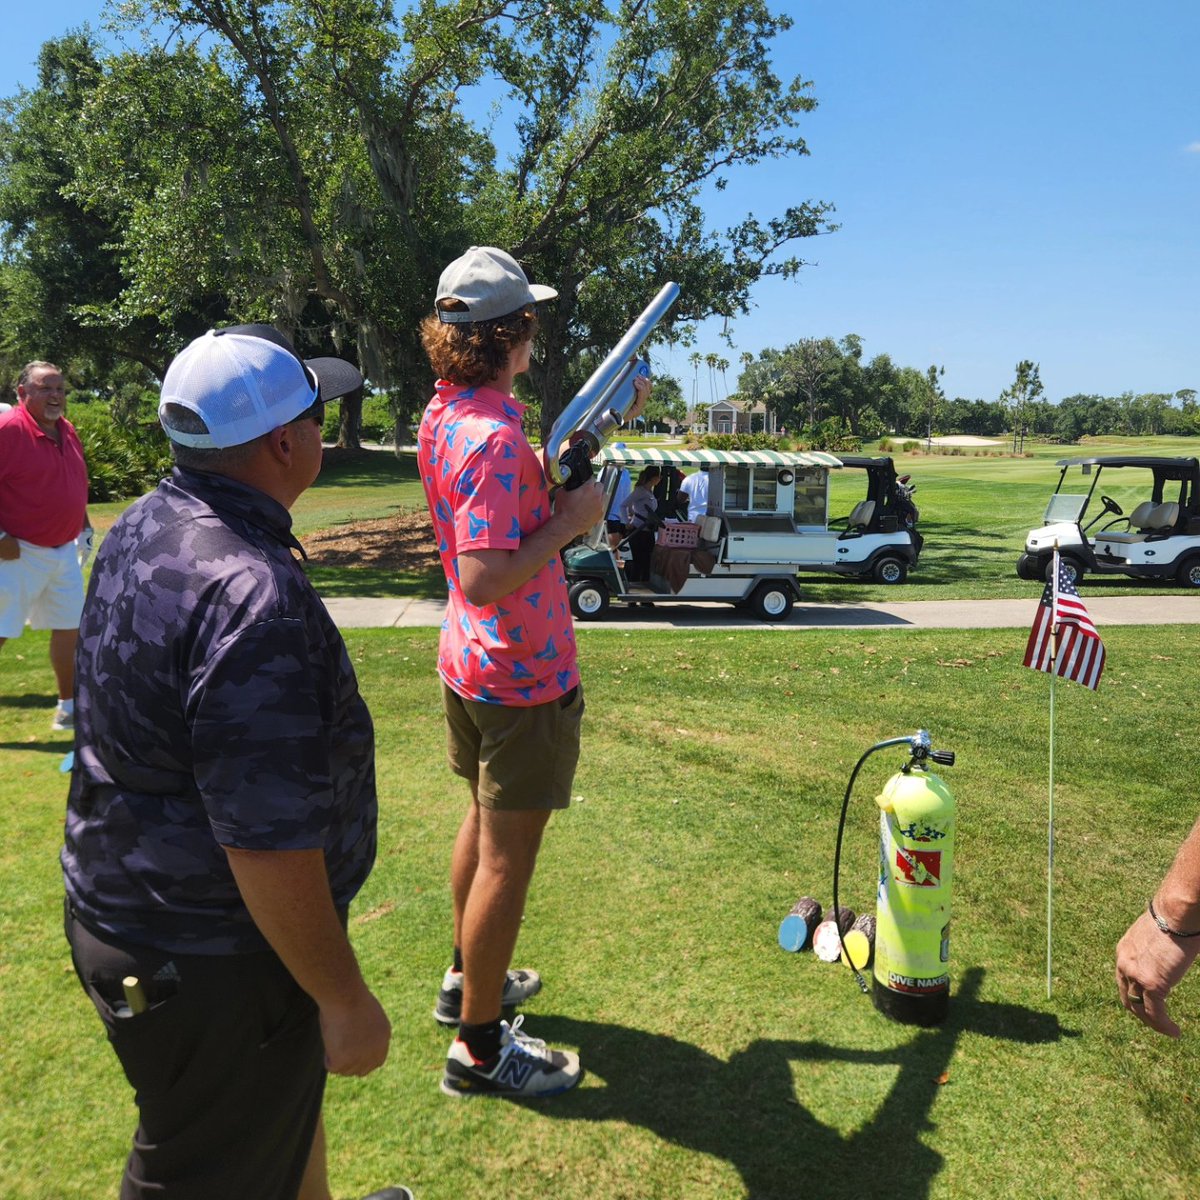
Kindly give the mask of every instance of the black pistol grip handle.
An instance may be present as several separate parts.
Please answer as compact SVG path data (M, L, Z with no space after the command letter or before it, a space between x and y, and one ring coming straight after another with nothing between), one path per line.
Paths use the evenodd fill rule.
M580 441L571 446L559 459L560 466L567 476L562 486L566 490L574 490L593 479L594 469L591 458L584 442Z

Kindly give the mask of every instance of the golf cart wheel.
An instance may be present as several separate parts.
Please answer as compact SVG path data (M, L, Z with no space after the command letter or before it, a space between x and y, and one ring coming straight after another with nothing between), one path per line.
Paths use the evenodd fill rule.
M891 556L886 556L876 560L871 571L876 582L891 585L903 583L907 576L908 566L901 559Z
M1042 570L1037 557L1024 552L1017 561L1016 572L1019 578L1029 581L1035 581L1042 578Z
M1084 564L1078 559L1070 555L1062 554L1060 558L1060 564L1067 580L1077 586L1083 579L1085 574ZM1044 569L1044 578L1047 582L1051 581L1053 570L1053 557L1051 556Z
M1200 589L1200 556L1192 555L1181 563L1178 569L1176 577L1178 583L1184 587L1196 589Z
M569 589L569 601L571 610L575 617L582 620L599 619L608 611L610 599L608 589L604 583L598 580L586 579L574 583Z
M787 619L793 609L794 599L792 591L786 584L765 582L757 587L750 599L750 608L756 618L769 622L779 622Z

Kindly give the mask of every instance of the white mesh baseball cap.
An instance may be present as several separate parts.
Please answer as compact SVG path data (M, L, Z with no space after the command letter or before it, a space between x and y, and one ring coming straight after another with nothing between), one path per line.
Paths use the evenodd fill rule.
M159 420L171 441L198 448L225 448L244 444L293 420L318 401L331 401L362 385L362 375L351 363L333 356L302 360L284 335L270 325L255 324L210 331L189 344L170 364L160 391ZM209 433L183 432L170 426L166 405L179 405L203 419Z
M526 306L557 297L557 291L547 286L529 283L523 270L513 257L504 251L493 247L473 247L446 267L439 280L435 308L441 321L447 323L469 323L496 319L515 312ZM442 307L449 302L457 302L454 308Z

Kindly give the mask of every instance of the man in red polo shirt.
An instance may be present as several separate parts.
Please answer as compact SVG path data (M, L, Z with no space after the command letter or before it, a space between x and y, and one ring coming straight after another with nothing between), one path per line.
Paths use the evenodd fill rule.
M36 360L23 368L17 387L18 405L0 416L0 648L8 638L20 637L27 621L34 629L50 629L50 660L57 680L59 701L51 728L62 731L73 727L74 656L83 601L82 563L91 551L92 537L87 512L88 478L81 445L73 426L65 417L65 386L58 366Z

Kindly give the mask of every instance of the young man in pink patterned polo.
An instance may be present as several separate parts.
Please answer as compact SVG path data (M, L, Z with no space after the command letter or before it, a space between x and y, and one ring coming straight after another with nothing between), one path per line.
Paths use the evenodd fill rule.
M537 325L536 305L558 295L552 288L531 284L513 257L493 247L473 247L446 268L439 283L434 313L422 324L422 340L438 381L419 430L419 462L448 588L448 604L438 649L451 769L471 786L471 801L453 849L454 962L444 978L433 1016L459 1032L449 1051L441 1089L449 1095L550 1096L579 1082L578 1055L551 1049L502 1019L503 1008L520 1004L542 988L537 972L510 969L530 880L549 813L569 805L584 707L561 548L604 518L601 490L595 483L551 496L540 461L522 432L523 405L512 396L514 377L527 370ZM649 384L640 389L639 411Z

